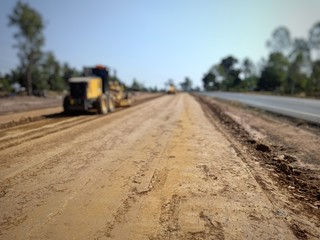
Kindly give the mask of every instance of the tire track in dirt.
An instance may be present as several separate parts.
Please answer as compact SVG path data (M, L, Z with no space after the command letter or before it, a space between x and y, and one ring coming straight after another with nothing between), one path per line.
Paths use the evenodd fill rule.
M180 196L174 194L169 201L165 202L161 207L161 212L159 220L163 231L150 239L171 239L180 237L182 237L177 234L181 228L179 224L179 206L183 200L184 199Z
M109 114L105 116L101 115L86 114L83 116L80 115L76 116L67 116L62 113L45 116L40 116L33 119L27 121L28 124L23 123L21 124L18 123L12 127L0 131L0 151L7 148L18 145L27 141L43 137L53 133L67 129L77 125L92 121L99 118L108 116ZM160 97L162 95L145 98L136 101L134 106L132 108L138 105L156 98ZM120 111L127 110L127 108L119 108L114 111L114 113Z
M106 223L104 227L96 232L95 239L108 238L112 238L114 237L113 233L114 229L125 222L127 217L126 214L131 210L133 205L142 197L150 191L155 188L155 182L156 174L155 169L159 165L160 161L163 156L167 146L167 142L163 142L172 134L168 127L163 124L163 120L167 121L173 118L171 114L175 115L180 114L179 111L174 113L166 112L165 115L160 114L160 125L154 127L152 135L154 141L152 144L143 142L143 146L135 146L135 148L142 149L147 153L147 159L139 162L135 161L134 163L139 166L137 170L136 174L130 177L130 182L128 183L131 187L129 192L125 198L121 202L118 207L112 215L112 220ZM172 100L165 108L171 108L175 106L180 99L175 98L173 102Z
M108 134L111 136L104 145L105 149L108 150L112 149L115 146L121 144L121 140L122 136L118 134L112 134L119 130L115 129L115 128ZM120 124L125 122L129 122L122 130L123 131L129 134L136 129L136 124L130 124L129 117L125 117L124 119L118 119L117 116L109 115L110 122L114 121L114 120L118 121L120 120ZM50 165L57 165L57 162L51 162L50 160L43 163L42 161L39 165L32 165L30 169L33 170L33 175L39 172L43 169L49 169L53 166ZM74 148L71 143L68 148L60 152L58 147L55 148L56 150L52 157L60 160L64 158L61 154L68 154L69 151L74 152L70 149ZM18 151L13 151L16 155L15 157L19 157L23 154L27 153L24 149L30 149L27 145L26 148L18 149ZM77 126L79 130L87 132L90 132L90 128L86 128L82 129L81 126L75 124L71 121L72 126ZM3 160L8 156L7 151L11 156L11 150L7 148L5 152L4 150L2 153ZM81 145L86 145L87 139L76 144ZM149 106L145 107L143 106L138 110L145 112L145 109L150 107ZM94 152L98 152L99 146L93 146ZM70 135L67 135L69 139L68 140L74 139L74 137ZM91 119L82 123L90 123ZM39 149L39 152L41 152L45 149ZM135 109L130 109L132 113ZM138 116L142 114L137 113ZM105 119L99 119L102 121ZM45 133L43 136L47 136ZM92 120L97 119L96 117ZM92 129L95 128L91 126ZM35 169L39 169L35 171ZM79 119L82 120L83 118ZM24 169L27 170L29 169Z
M52 156L41 162L36 165L27 166L25 170L16 173L11 177L9 176L6 180L1 182L1 186L4 191L10 195L14 194L11 189L24 183L38 182L36 179L43 178L46 171L46 181L52 178L52 181L46 186L35 186L34 190L30 190L30 193L22 192L21 195L16 195L15 198L20 198L24 195L24 201L16 204L24 206L23 208L19 208L11 214L15 217L11 217L9 221L2 221L2 229L9 229L22 223L17 224L16 220L27 215L22 210L34 202L43 202L54 193L68 194L71 190L68 186L72 184L83 172L88 172L88 169L98 163L89 159L100 159L102 152L113 152L119 155L119 152L114 150L120 147L127 142L127 134L130 134L131 144L135 143L134 139L140 139L142 134L152 122L152 115L155 113L148 111L154 103L146 103L147 106L140 105L136 110L132 108L128 109L131 114L125 114L121 112L100 119L95 123L108 121L104 128L108 138L98 131L92 136L92 141L85 138L80 141L71 136L75 134L72 128L64 132L59 132L46 137L48 142L52 142L48 139L64 135L68 137L63 139L71 146L60 150L58 145ZM159 109L170 106L172 103L171 99L167 98L160 101L156 109L160 116L164 114L163 118L167 118L168 113L162 113ZM116 167L118 160L122 162L129 158L118 157L112 160L112 165L115 169L110 174L110 179L122 172ZM85 123L82 130L80 125L75 127L81 130L80 139L85 133L89 133L95 128L89 123ZM64 212L63 208L50 215L50 221L43 221L48 224ZM160 137L162 132L167 135L169 133L163 130L163 126L157 126L158 131L153 134L155 138ZM146 118L143 126L133 119L141 119L141 115ZM18 150L24 153L23 149L27 149L32 142L21 145L23 148ZM132 165L133 169L140 167L141 163L137 162ZM106 139L98 144L93 139ZM70 196L71 201L79 194L75 193ZM58 179L53 175L60 171L64 174L58 174ZM90 149L89 153L84 152L83 156L80 154L86 149ZM131 184L131 180L129 178L124 185ZM144 141L144 148L148 147L149 143ZM88 186L93 180L89 181L82 185ZM7 149L5 152L11 153L14 149ZM158 148L159 144L155 141L154 148ZM43 142L43 139L37 139L33 141ZM40 157L43 151L38 148ZM34 150L29 153L34 157ZM125 167L128 163L124 163L120 166ZM78 158L74 158L74 154L77 154ZM129 201L124 201L125 206ZM82 192L79 189L74 192ZM34 232L41 228L35 228ZM120 114L122 118L116 116ZM38 208L43 206L38 204ZM8 197L7 194L2 197ZM86 146L84 150L82 146ZM67 169L68 173L64 173Z
M212 131L212 125L205 121L196 103L189 97L184 95L183 104L175 108L184 110L176 120L172 137L167 140L166 147L158 164L153 166L154 170L148 190L131 201L131 207L127 210L124 218L114 226L107 236L100 236L112 239L223 239L240 239L245 236L253 238L267 239L270 233L274 234L274 238L287 236L289 238L294 238L291 232L280 219L275 219L272 213L272 207L253 178L247 172L233 151L229 152L229 145L225 145L226 141L217 136L213 137L217 132L207 132L201 127ZM217 148L210 149L213 145ZM221 140L217 144L215 140ZM215 141L210 143L209 139Z
M225 239L222 226L220 222L212 220L212 217L208 216L204 212L200 212L199 217L203 222L204 227L202 231L197 231L184 233L181 229L179 217L179 212L182 211L180 206L186 199L186 197L182 197L177 195L173 195L170 200L164 203L161 207L160 224L162 228L161 232L155 236L151 236L150 240L176 239L183 239L187 240L200 239L212 239L223 240Z
M38 123L37 126L30 126L32 130L28 130L28 128L24 127L21 129L17 129L22 132L14 134L18 130L16 129L10 129L5 132L6 137L0 137L0 151L8 148L22 144L22 143L46 136L50 134L70 128L77 125L92 121L99 116L94 116L90 117L79 117L71 119L60 119L57 121L53 121L44 120L41 124L40 128Z

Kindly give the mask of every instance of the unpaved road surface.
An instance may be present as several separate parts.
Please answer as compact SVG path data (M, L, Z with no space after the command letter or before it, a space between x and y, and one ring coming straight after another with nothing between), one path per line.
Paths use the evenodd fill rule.
M304 202L292 201L290 193L278 188L277 181L269 177L264 168L255 162L252 155L241 150L248 149L231 136L216 119L206 112L211 109L188 94L178 94L174 96L164 96L106 116L90 115L49 118L0 131L0 239L298 239L319 239L319 209L309 210L305 208Z

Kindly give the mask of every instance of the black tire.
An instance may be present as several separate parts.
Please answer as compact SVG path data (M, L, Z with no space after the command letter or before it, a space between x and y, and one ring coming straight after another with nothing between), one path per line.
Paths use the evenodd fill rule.
M109 112L113 112L115 109L115 104L116 104L114 99L110 96L108 96L108 110Z
M70 100L69 96L65 96L63 102L63 106L64 112L65 114L69 114L70 112Z
M108 109L107 98L105 95L103 95L99 97L97 101L97 110L98 114L106 114L108 113Z

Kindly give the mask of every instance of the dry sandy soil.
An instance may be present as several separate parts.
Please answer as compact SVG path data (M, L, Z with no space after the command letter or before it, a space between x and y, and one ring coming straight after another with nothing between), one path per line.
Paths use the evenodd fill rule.
M61 96L47 98L23 96L15 96L17 97L0 98L0 129L2 129L24 124L32 122L41 120L46 118L57 117L54 115L61 113L63 110L62 105L63 97ZM147 100L162 95L160 94L137 92L133 93L133 101L137 103L143 102Z
M270 126L277 123L250 112L209 99L193 97L185 93L148 99L132 107L103 116L97 115L81 115L68 117L58 114L5 127L0 130L0 239L320 239L318 194L319 178L316 155L313 159L303 160L309 150L305 148L305 154L295 155L290 152L290 135L279 148L282 137L272 139L268 132L255 130L247 121L242 121L244 115L252 117L251 122L259 125L259 120L269 122ZM314 144L319 143L319 135L300 128L308 139ZM317 153L313 145L308 148Z
M46 98L30 96L13 96L11 97L4 97L0 98L0 115L9 114L20 112L31 111L29 110L41 109L60 106L62 101L62 96L50 97Z

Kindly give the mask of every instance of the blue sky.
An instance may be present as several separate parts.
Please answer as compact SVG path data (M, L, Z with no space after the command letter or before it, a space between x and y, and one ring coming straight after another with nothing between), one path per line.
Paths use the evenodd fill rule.
M164 82L171 78L178 84L187 76L191 78L194 84L200 86L202 77L213 64L217 63L224 57L231 54L241 60L246 57L250 58L256 63L269 55L265 43L270 37L273 30L279 26L284 26L288 27L293 37L300 37L307 38L309 30L314 23L320 20L320 0L227 0L223 1L213 0L164 0L160 1L136 0L23 0L42 14L46 27L44 32L46 40L44 50L53 51L59 61L66 62L79 69L83 67L98 64L106 64L116 69L118 77L125 82L131 84L133 77L147 86L153 86L164 87ZM8 27L8 17L17 1L11 0L0 0L0 72L6 72L18 65L17 51L12 47L15 42L13 36L16 29Z

